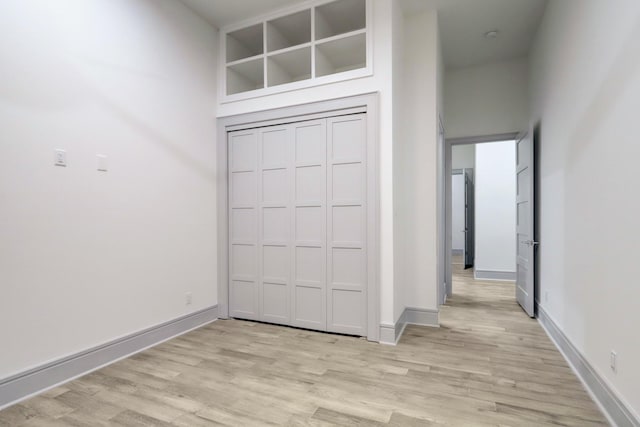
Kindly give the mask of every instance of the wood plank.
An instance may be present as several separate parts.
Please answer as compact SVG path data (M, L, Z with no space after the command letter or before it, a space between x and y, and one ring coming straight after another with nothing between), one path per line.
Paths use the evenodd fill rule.
M172 425L177 426L222 425L274 425L307 426L351 425L438 426L475 425L600 426L608 423L537 322L527 317L515 301L513 283L475 281L469 271L456 269L454 273L454 295L441 310L441 329L409 325L397 346L382 346L362 339L247 321L221 320L104 368L0 412L0 426L59 425Z

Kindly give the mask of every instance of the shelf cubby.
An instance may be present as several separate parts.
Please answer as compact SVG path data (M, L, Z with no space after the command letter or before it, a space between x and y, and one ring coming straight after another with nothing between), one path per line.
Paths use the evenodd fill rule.
M260 58L242 62L227 66L226 75L226 93L229 95L264 88L264 60L261 56Z
M366 28L366 0L338 0L333 2L316 7L315 12L315 38L318 40Z
M306 47L275 54L268 57L267 67L268 85L270 87L311 78L311 47Z
M316 45L316 77L319 77L366 67L366 33L359 33L354 35L325 42Z
M371 46L367 46L370 35L367 9L373 0L319 0L311 3L223 29L220 44L220 92L223 96L223 102L233 102L253 97L273 94L288 90L293 90L371 75Z
M307 9L302 11L275 19L267 22L266 30L267 40L267 48L268 52L272 52L283 49L311 42L311 9Z
M237 30L226 34L226 62L228 63L262 54L264 53L263 32L264 34L263 25L264 24L261 23Z

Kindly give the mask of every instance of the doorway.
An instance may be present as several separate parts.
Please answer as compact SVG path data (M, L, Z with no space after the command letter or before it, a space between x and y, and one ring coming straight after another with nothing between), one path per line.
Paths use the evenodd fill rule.
M517 134L505 134L484 137L447 140L445 154L446 205L447 209L445 231L446 240L445 263L446 278L445 283L447 298L451 298L458 293L471 295L475 298L500 300L512 305L516 300L515 283L519 269L517 243L518 230L517 207L518 194L517 175L517 148L520 141Z

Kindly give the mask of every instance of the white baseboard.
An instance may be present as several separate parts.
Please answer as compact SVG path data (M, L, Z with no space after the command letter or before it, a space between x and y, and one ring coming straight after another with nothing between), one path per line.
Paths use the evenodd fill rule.
M508 281L515 281L517 276L515 271L502 271L484 270L480 270L476 269L474 272L474 278L480 280L485 280Z
M541 305L537 305L538 321L564 357L574 372L582 382L591 396L606 416L612 425L620 427L640 427L640 419L608 385L566 336Z
M438 310L426 309L410 307L406 307L396 323L394 324L380 324L380 344L396 345L405 329L408 324L412 324L417 325L433 327L439 327L439 314Z
M146 329L61 359L0 380L0 410L42 392L55 387L134 354L212 322L218 318L218 309L216 305Z
M406 323L401 322L399 318L399 321L394 324L381 324L380 327L379 343L387 345L396 345L404 330Z
M433 327L439 327L439 310L425 309L412 307L408 307L404 309L405 320L406 324L410 324L417 325Z

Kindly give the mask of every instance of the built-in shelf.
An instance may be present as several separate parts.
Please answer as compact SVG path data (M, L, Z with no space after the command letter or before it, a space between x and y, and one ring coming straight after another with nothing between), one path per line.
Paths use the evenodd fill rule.
M339 0L316 7L315 12L315 38L317 40L366 28L366 0Z
M298 45L311 42L311 9L307 9L296 13L272 20L267 22L266 30L267 38L267 50L271 52Z
M361 33L351 36L339 38L316 45L316 76L319 77L365 67L366 65L366 34Z
M227 94L233 94L264 88L264 60L262 56L258 58L228 66L226 76Z
M289 10L280 16L276 15L241 28L235 27L229 31L223 31L224 65L221 82L226 96L238 95L228 100L244 99L238 96L248 92L275 93L287 85L288 89L312 86L317 78L324 77L322 83L367 75L371 70L368 54L367 6L371 0L339 0L329 1L317 0L308 6ZM363 70L360 72L337 74L353 70Z
M262 54L264 49L263 36L264 32L262 23L237 30L226 34L226 62L228 63Z
M288 51L283 53L272 55L268 57L267 67L268 81L268 86L270 87L302 80L311 79L311 46L302 48Z

